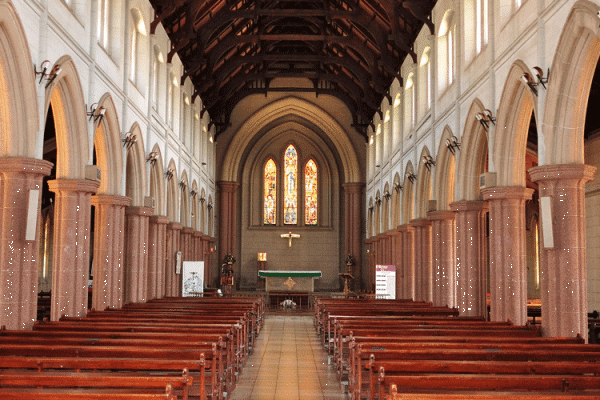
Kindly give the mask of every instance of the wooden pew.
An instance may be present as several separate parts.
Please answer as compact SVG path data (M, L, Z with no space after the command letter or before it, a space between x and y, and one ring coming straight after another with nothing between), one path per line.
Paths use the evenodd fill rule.
M145 392L141 390L131 390L120 389L116 391L109 389L70 389L66 390L57 388L46 388L42 389L34 388L0 388L0 397L4 400L107 400L177 400L177 396L172 393L171 385L167 385L161 394L153 391L149 392Z

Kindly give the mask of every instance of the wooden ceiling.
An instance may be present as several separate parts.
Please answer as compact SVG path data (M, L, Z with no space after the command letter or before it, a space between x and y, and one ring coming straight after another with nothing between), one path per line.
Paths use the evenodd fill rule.
M158 24L162 23L172 43L168 58L169 63L176 52L184 65L183 81L189 77L194 84L195 96L199 95L219 134L230 125L230 114L237 103L248 95L272 92L309 92L334 96L346 104L353 117L353 126L364 135L375 114L380 112L380 104L385 97L392 103L388 89L395 78L401 80L399 69L407 55L417 62L413 46L414 40L424 24L434 33L431 12L437 0L274 0L150 0L155 10L155 18L151 25L152 34ZM271 85L274 78L307 78L312 85L287 86Z

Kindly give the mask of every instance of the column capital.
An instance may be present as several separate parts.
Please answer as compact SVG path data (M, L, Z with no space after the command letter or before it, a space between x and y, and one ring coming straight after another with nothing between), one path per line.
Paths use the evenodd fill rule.
M21 157L0 157L0 172L8 172L21 173L38 174L43 176L47 176L50 174L53 164L47 161L33 158Z
M150 222L155 224L164 225L168 224L169 222L169 220L167 216L159 215L154 215L150 216Z
M203 235L202 239L210 243L214 243L216 240L215 238L208 235Z
M238 182L224 181L218 181L217 183L223 192L235 192L239 186L240 185Z
M404 224L406 225L400 225L396 228L398 232L412 232L414 231L414 227L408 224Z
M66 192L81 192L95 194L100 186L100 182L98 181L75 179L70 179L61 178L57 179L48 181L50 191L55 192L65 191Z
M493 187L480 190L484 200L491 200L514 199L522 199L527 200L531 199L534 191L533 189L520 186L503 186L499 187Z
M427 213L427 215L426 219L431 221L436 220L454 220L456 216L454 211L431 211Z
M366 239L365 242L367 244L371 244L377 242L379 240L378 236L373 236L371 237Z
M205 235L200 231L194 231L193 234L194 237L198 237L201 238Z
M452 203L449 205L450 209L456 212L473 211L485 211L489 208L486 202L482 200L461 200Z
M183 227L181 231L183 235L184 234L192 234L196 231L193 228L189 227Z
M415 227L431 226L431 221L427 219L423 218L419 219L416 219L409 221L409 225Z
M152 216L153 210L153 208L146 207L132 206L128 206L126 210L126 214L129 215L150 216Z
M346 192L358 192L362 191L365 186L365 184L361 182L351 182L349 183L343 183L342 186Z
M534 182L546 180L559 180L580 179L584 181L588 181L593 180L596 167L584 164L561 164L557 165L543 165L534 167L528 170L531 178Z
M91 197L91 204L95 206L106 205L111 205L128 207L131 203L132 200L128 197L116 195L98 194Z
M180 223L174 222L170 222L172 223L168 223L167 228L167 229L172 230L181 230L183 229L183 225Z

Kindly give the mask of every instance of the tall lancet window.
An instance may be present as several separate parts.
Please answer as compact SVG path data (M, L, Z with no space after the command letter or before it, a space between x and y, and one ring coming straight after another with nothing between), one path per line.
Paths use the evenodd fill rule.
M318 183L318 176L317 165L311 158L306 164L305 169L305 219L305 225L316 225L317 221L318 189L317 191Z
M277 197L277 168L273 159L269 159L265 165L264 172L264 225L276 225Z
M297 186L298 164L298 158L296 149L293 145L289 145L285 151L284 162L284 224L297 224Z

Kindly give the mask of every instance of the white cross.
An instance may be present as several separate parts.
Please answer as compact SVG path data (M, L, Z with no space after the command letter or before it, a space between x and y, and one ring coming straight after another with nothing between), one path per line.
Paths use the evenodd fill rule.
M292 239L295 238L300 238L300 235L298 234L293 234L290 232L286 234L280 234L281 238L288 238L289 242L288 243L288 247L291 247L292 243Z

